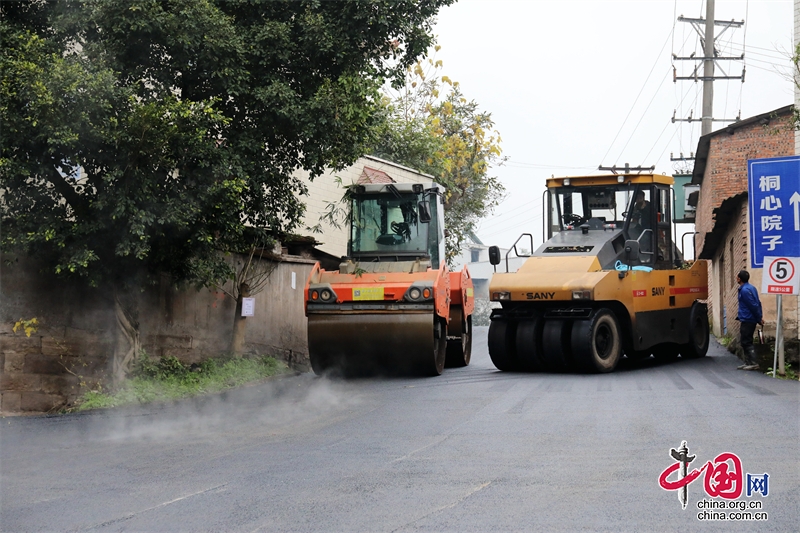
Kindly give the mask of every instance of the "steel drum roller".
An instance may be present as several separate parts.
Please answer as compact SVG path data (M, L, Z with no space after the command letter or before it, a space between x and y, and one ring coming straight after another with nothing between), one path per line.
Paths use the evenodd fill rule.
M441 365L437 368L438 358L443 361L446 338L440 333L435 333L436 323L432 312L412 313L344 314L309 314L308 319L308 342L312 366L317 374L330 370L339 369L347 373L389 368L405 373L419 373L435 375L441 373Z

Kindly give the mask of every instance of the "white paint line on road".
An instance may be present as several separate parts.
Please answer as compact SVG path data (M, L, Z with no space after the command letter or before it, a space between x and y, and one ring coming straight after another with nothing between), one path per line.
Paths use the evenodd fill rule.
M116 523L128 520L144 513L161 508L186 499L220 489L228 485L227 483L216 486L183 496L142 510L125 515L119 518L115 519L96 525L89 527L85 531L104 527Z
M464 495L452 503L436 508L422 516L397 528L391 531L394 533L410 526L432 515L441 511L455 507L474 494L491 485L492 481L489 481L478 486L472 489Z
M450 432L435 441L431 443L419 448L412 451L394 460L390 461L390 465L404 460L419 452L441 443L448 439L450 436Z
M489 486L493 482L489 481L478 486L474 488L462 497L453 503L439 508L432 512L437 512L446 509L454 507L466 499L470 496L483 489Z

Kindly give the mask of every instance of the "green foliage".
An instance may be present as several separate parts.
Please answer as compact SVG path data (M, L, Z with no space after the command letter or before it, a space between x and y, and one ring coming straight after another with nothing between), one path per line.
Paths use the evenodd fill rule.
M380 124L375 130L371 150L373 154L405 165L432 175L447 189L445 200L446 255L449 264L460 252L462 245L481 219L489 215L504 195L504 187L497 178L490 175L491 167L502 164L500 137L496 131L490 114L479 110L478 103L465 99L458 83L441 74L442 62L431 57L408 68L405 85L399 92L384 98Z
M47 259L54 274L83 277L91 285L111 284L117 287L135 273L151 277L166 271L175 280L212 286L234 277L223 253L246 251L270 234L293 231L305 209L299 197L306 190L293 172L302 167L314 178L326 168L343 168L360 156L374 122L384 79L398 79L430 45L432 16L454 0L361 0L346 2L229 0L98 0L90 2L4 2L0 4L0 111L3 133L0 149L1 249L27 252Z
M728 347L733 340L733 336L731 334L727 334L725 335L717 338L718 342L724 347Z
M779 372L775 371L775 378L793 381L798 381L798 374L793 367L789 364L784 366L785 374L781 375ZM765 374L771 377L773 374L773 368L770 366Z
M144 354L137 361L133 378L125 382L121 388L115 392L105 391L100 388L86 392L76 403L74 410L79 411L91 409L115 407L125 405L175 400L207 393L217 392L249 383L257 382L269 377L289 372L289 368L284 364L271 357L208 359L199 364L187 366L174 357L167 357L156 360L150 359Z
M14 333L21 329L25 334L28 339L34 333L38 331L39 323L38 319L34 317L30 319L25 319L21 318L15 323L12 329Z

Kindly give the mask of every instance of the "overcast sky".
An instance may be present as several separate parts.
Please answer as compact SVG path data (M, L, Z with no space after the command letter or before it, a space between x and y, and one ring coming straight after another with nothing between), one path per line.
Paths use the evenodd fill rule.
M703 54L697 35L690 24L676 21L677 17L705 18L705 3L700 0L595 1L561 0L462 0L441 10L435 30L441 49L436 57L445 63L442 73L459 82L466 97L479 103L481 109L490 112L501 135L506 164L493 170L507 188L507 197L491 218L482 222L476 235L486 244L509 247L523 231L533 233L537 245L542 241L542 194L547 176L597 174L598 165L656 165L656 172L672 174L675 169L670 154L695 152L701 124L671 123L674 109L678 117L701 116L702 82L673 81L673 63L678 67L678 75L689 75L692 62L671 60L673 55ZM715 20L746 20L742 29L724 31L716 44L724 55L741 55L744 46L746 81L718 81L714 85L714 118L749 117L793 103L790 56L792 47L793 0L717 0ZM741 75L742 61L721 64L729 75ZM716 122L714 130L725 126Z

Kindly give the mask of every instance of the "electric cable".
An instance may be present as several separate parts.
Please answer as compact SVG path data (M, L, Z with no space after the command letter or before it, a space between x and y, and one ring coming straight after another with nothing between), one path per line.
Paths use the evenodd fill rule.
M663 44L652 67L644 83L619 129L606 152L601 160L601 162L606 159L623 129L635 107L636 103L643 92L650 78L667 43L670 39L674 30L674 22L673 27Z
M671 70L672 69L668 69L658 88L649 102L636 125L632 131L630 136L623 147L617 160L622 160L622 155L630 142L633 138L637 129L647 114L647 112L650 107L658 94L660 88L663 87L664 82L667 78Z
M509 158L504 166L512 168L525 168L548 169L595 169L595 166L578 166L556 165L533 163L518 161Z
M644 166L647 159L650 154L655 148L658 143L658 141L666 130L670 123L669 121L654 142L651 148L645 156L641 165ZM680 128L676 128L676 130L670 139L667 144L674 138ZM660 160L666 150L666 147L664 151L657 160ZM695 102L698 97L695 93ZM688 90L684 98L689 94Z

